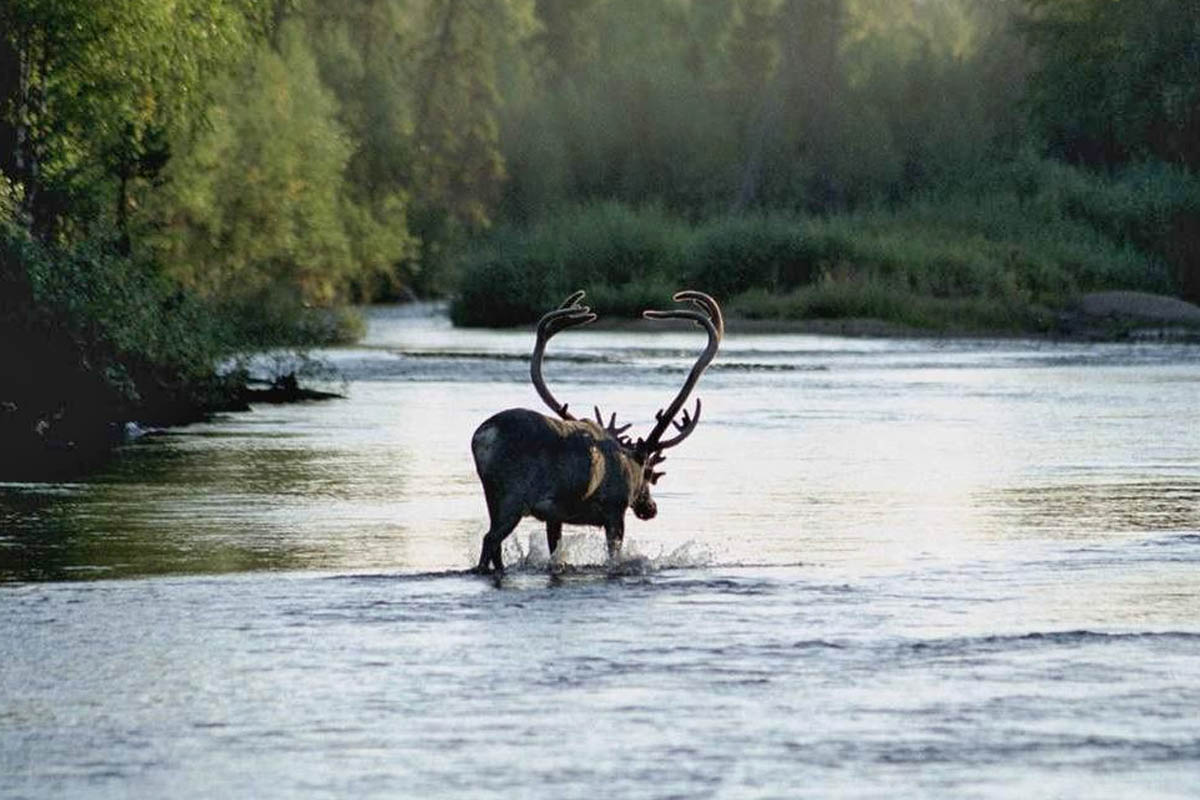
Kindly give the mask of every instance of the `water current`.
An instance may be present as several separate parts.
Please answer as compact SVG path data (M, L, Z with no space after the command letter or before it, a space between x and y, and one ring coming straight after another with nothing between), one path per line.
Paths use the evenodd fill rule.
M456 331L435 308L375 308L362 344L320 353L346 400L266 407L136 439L99 473L74 484L0 484L0 797L379 798L1200 797L1200 348L1162 343L1094 344L975 340L888 340L732 333L699 387L704 416L692 438L671 452L656 492L658 518L628 523L623 561L606 565L602 532L568 527L560 565L549 564L541 525L526 520L507 542L508 572L498 581L470 575L488 519L468 448L472 430L495 410L540 403L528 381L529 331ZM581 413L596 405L643 430L677 389L705 339L695 328L659 327L562 333L551 345L545 373L556 394Z

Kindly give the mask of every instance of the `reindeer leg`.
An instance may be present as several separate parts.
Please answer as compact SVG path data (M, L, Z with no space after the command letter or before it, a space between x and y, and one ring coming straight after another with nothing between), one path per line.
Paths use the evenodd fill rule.
M624 531L624 521L623 516L609 521L605 524L605 529L609 563L615 563L620 557Z
M505 538L515 529L521 518L521 513L517 511L500 514L493 516L490 529L483 539L480 558L476 571L481 574L488 574L490 565L497 573L504 571L502 556L502 544Z
M562 531L562 522L546 521L546 529L547 543L550 557L553 559L554 554L560 543Z

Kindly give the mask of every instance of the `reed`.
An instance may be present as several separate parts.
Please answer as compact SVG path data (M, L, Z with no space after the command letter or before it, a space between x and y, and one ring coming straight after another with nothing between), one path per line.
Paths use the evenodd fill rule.
M1186 237L1200 225L1200 180L1159 164L1107 178L1052 162L1016 160L981 173L973 182L941 187L936 194L916 195L903 204L868 208L827 216L777 212L718 217L690 223L656 207L638 208L607 202L565 209L526 227L503 226L464 254L453 316L460 325L526 324L575 288L585 288L600 313L631 315L686 285L725 299L734 313L781 318L863 316L924 327L1043 327L1050 311L1067 306L1083 291L1126 289L1172 294L1186 292L1196 243Z

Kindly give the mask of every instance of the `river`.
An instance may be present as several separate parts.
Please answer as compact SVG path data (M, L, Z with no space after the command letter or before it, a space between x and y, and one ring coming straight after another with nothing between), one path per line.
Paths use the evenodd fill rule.
M623 562L605 566L602 532L567 528L561 567L549 569L541 526L526 520L509 539L503 580L469 576L488 519L468 448L472 430L497 409L539 405L527 377L531 332L454 330L434 308L375 308L361 345L321 352L346 400L264 407L134 440L102 471L80 483L0 485L0 797L381 798L1197 797L1200 793L1200 353L1196 345L877 339L731 334L697 390L705 409L695 435L669 454L652 522L629 518ZM550 344L546 380L577 411L597 405L644 430L680 384L705 338L696 328L660 322L655 330L569 330Z

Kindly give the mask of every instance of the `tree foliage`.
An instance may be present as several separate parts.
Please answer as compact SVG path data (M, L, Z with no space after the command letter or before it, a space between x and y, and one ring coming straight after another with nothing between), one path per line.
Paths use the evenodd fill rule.
M987 167L1041 152L1107 169L1155 158L1195 170L1200 148L1200 0L640 0L271 0L110 0L8 0L0 9L0 216L44 242L64 246L111 235L119 250L158 263L161 273L202 294L281 292L314 303L447 289L453 248L497 223L533 222L561 208L594 201L654 204L692 220L735 211L783 210L826 214L901 203L968 184Z
M971 169L982 159L1015 152L1023 135L1018 99L1023 80L1023 51L1009 24L1013 3L976 0L722 0L705 4L660 0L631 4L597 0L536 4L540 31L531 41L534 81L515 87L505 110L502 146L508 168L505 213L514 218L534 218L538 210L587 199L656 200L694 217L733 209L784 208L828 211L892 199Z
M1137 2L1105 0L1026 0L1027 12L1022 25L1040 57L1040 67L1031 86L1031 98L1053 153L1070 160L1096 166L1152 157L1193 168L1200 167L1200 0L1141 0Z
M0 7L0 63L4 64L0 113L0 140L5 143L4 171L20 198L19 218L25 228L47 238L85 229L106 207L122 222L132 199L131 179L155 176L169 155L168 136L192 123L207 105L206 78L245 56L255 22L251 4L233 0L186 0L169 4L140 0L91 3L80 0L11 0Z
M246 69L219 88L205 128L190 148L172 162L167 184L156 204L160 234L150 239L163 262L183 284L209 296L261 292L273 286L293 287L311 301L330 302L356 269L346 213L351 204L339 188L352 147L335 118L336 103L318 79L316 64L302 37L291 27L280 34L280 50L260 49Z

